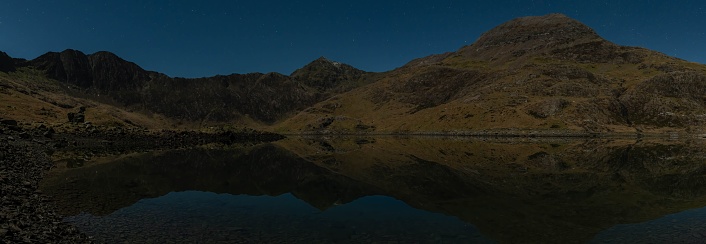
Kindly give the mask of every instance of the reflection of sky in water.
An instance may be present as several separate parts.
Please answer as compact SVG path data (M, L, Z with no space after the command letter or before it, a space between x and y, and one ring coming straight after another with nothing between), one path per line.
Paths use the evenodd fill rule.
M679 213L664 216L664 217L646 222L634 224L623 224L612 227L596 235L592 243L706 243L706 208L701 208L684 211Z
M133 205L119 210L107 216L97 217L87 214L69 217L65 219L74 223L78 228L99 241L120 242L126 241L145 242L163 242L167 241L188 242L293 242L297 243L336 242L348 242L352 243L373 242L470 243L480 243L489 242L481 236L476 228L454 217L424 211L413 208L401 201L385 196L371 196L362 198L348 204L333 207L322 212L289 194L274 197L219 194L194 191L174 192L161 197L141 200Z

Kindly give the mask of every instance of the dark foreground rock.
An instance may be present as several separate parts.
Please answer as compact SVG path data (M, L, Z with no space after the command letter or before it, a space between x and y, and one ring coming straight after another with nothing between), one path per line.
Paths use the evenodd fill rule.
M38 191L38 184L42 177L44 171L51 168L52 164L44 146L29 140L19 140L19 133L8 130L1 130L4 132L0 136L0 237L1 243L90 243L89 238L70 225L62 222L62 216L57 215L53 205L49 203L48 198Z
M85 159L95 156L118 154L133 152L191 147L211 143L228 144L242 142L272 141L282 139L281 135L271 133L252 131L229 131L216 133L162 131L148 131L133 127L129 128L93 126L89 123L81 124L68 124L53 126L24 124L11 121L14 123L0 123L0 243L92 243L91 239L67 223L62 222L63 216L58 215L51 200L38 190L38 186L45 172L53 166L52 155L78 156Z

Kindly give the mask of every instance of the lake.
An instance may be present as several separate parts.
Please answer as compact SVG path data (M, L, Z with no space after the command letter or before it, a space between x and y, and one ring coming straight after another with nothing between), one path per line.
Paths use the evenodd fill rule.
M469 138L465 137L293 137L272 143L224 146L210 145L189 149L130 154L79 163L64 160L45 176L41 190L52 198L65 219L98 242L113 243L411 243L629 243L702 242L706 237L706 150L703 140L618 139L609 140Z

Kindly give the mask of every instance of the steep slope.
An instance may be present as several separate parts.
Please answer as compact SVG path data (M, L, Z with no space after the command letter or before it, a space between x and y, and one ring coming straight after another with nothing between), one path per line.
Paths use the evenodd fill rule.
M141 97L135 99L144 102L143 106L172 117L194 120L231 121L235 119L252 119L261 123L270 124L287 117L335 94L346 91L366 83L364 78L365 72L346 65L342 68L330 69L330 62L321 62L317 60L303 68L294 72L292 76L288 76L277 73L266 73L235 74L194 79L172 78L163 75L147 82L139 94Z
M25 68L30 74L37 75L32 69L37 70L46 77L70 85L67 94L146 113L158 113L183 122L209 122L218 123L252 121L257 124L271 124L307 107L340 92L344 92L368 82L364 77L367 73L347 65L327 60L323 57L294 72L291 77L276 73L262 73L222 75L195 79L173 78L156 72L146 71L134 63L125 60L110 52L99 52L87 55L79 51L70 49L60 52L49 52L35 59L17 64L15 60L3 53L0 57L0 72L14 72L16 66Z
M575 20L560 14L551 14L545 16L527 17L511 20L483 34L474 44L463 47L455 52L435 55L415 60L400 68L380 75L379 81L326 100L282 123L278 129L282 131L329 133L473 133L490 130L511 133L516 131L609 132L630 132L703 131L706 120L706 109L703 94L706 66L681 60L642 48L619 46L603 39L590 28Z
M78 92L54 80L46 78L39 71L25 67L19 67L13 72L0 72L0 118L18 120L22 123L42 123L46 125L53 125L68 122L67 113L77 112L81 106L87 108L85 114L85 120L97 125L116 126L136 126L154 129L175 128L175 124L172 120L156 114L149 114L137 113L81 96Z

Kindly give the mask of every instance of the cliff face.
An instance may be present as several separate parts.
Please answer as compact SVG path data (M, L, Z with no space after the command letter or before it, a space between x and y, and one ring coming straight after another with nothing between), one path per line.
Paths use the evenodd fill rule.
M140 88L146 81L150 80L150 73L146 71L134 63L126 61L112 53L103 51L89 55L88 58L92 75L93 87L102 91L111 91L129 88Z
M338 93L349 90L359 85L365 73L348 65L321 58L296 71L290 76L274 73L235 74L194 79L174 78L158 73L144 70L134 63L125 60L112 53L103 51L88 55L71 49L60 52L50 52L23 64L41 71L49 78L72 85L90 94L102 95L124 106L152 112L157 112L176 119L194 121L211 121L222 122L238 120L247 117L261 123L270 124ZM6 61L0 57L3 63L2 68L13 72L12 59L8 56Z
M49 78L75 85L82 88L88 88L93 84L92 79L92 69L87 56L82 52L75 50L68 49L59 53L54 52L50 52L28 62L28 65L43 71Z

